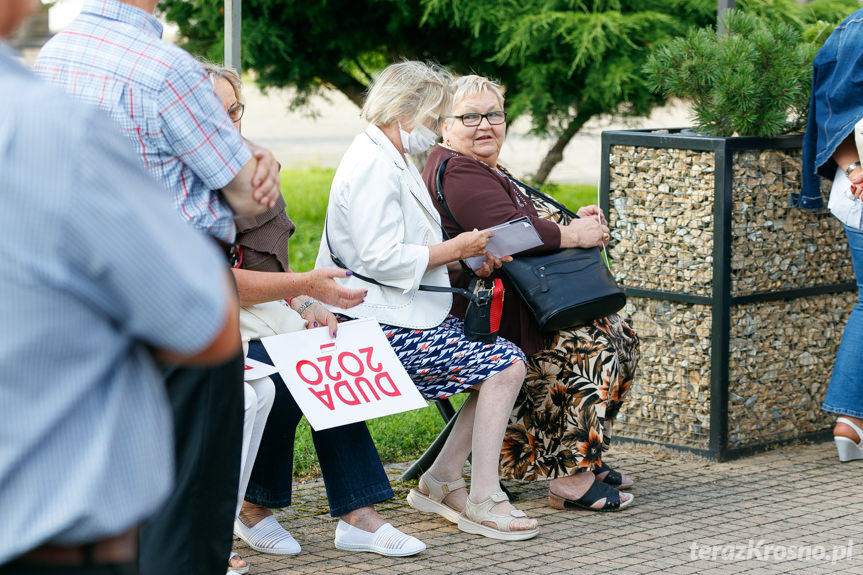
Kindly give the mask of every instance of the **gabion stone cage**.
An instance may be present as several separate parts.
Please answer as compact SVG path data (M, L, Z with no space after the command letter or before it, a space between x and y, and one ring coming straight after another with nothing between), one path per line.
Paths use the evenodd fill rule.
M679 130L603 131L601 201L612 228L611 268L629 296L625 311L641 338L641 359L633 389L614 426L615 436L697 451L717 459L730 458L775 444L825 436L832 420L820 409L843 328L856 299L856 287L842 225L826 210L806 211L788 205L791 192L801 188L801 136L716 138L682 134Z

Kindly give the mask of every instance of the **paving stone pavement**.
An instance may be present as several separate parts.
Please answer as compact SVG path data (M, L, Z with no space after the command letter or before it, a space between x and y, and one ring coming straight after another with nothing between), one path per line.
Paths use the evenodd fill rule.
M397 464L387 467L397 497L377 507L383 516L395 526L423 540L429 548L415 557L395 558L336 550L333 543L336 520L329 517L324 488L320 480L295 485L293 506L276 512L277 519L299 540L304 550L296 557L282 557L257 553L237 539L234 548L251 563L250 575L301 573L357 574L361 573L476 574L526 573L531 574L585 573L643 574L654 573L723 575L740 574L863 574L863 502L860 478L863 473L863 461L839 464L832 442L791 445L729 462L718 463L684 452L617 442L608 453L609 464L633 477L635 501L628 509L612 513L554 510L547 505L547 482L504 482L519 499L517 506L540 521L540 535L525 542L503 542L463 533L440 517L417 513L406 504L405 495L416 482L400 483L398 477L408 464Z

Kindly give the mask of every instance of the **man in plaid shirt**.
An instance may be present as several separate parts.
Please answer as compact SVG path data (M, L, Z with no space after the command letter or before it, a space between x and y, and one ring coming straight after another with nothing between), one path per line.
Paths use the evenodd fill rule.
M261 213L274 205L279 193L278 165L270 153L242 140L195 59L184 51L161 40L162 26L153 15L158 0L86 0L80 17L43 47L35 66L37 73L82 101L104 109L125 134L146 168L170 192L179 215L226 246L234 241L234 213L246 215ZM165 368L166 384L173 409L177 466L176 489L164 509L141 532L141 569L143 573L224 573L231 547L234 507L237 495L243 411L242 355L217 368Z
M161 40L162 24L152 15L158 0L87 0L81 14L71 25L48 42L39 54L34 68L37 73L77 98L107 111L133 145L148 171L170 191L179 213L201 230L229 244L234 238L233 215L256 215L273 206L279 194L278 165L269 152L242 140L214 92L213 87L194 59L186 52Z

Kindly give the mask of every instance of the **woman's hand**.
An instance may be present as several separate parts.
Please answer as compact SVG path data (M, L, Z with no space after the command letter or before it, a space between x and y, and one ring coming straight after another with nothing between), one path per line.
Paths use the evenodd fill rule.
M577 212L577 215L581 218L586 218L596 220L598 215L599 217L600 223L607 226L607 222L603 212L598 206L594 205L582 206Z
M859 166L853 170L849 176L851 183L851 193L858 199L863 200L863 169Z
M464 259L472 257L476 257L484 255L486 251L485 249L493 234L492 232L486 230L480 231L475 229L470 232L465 232L456 237L452 241L458 242L459 252L458 259Z
M486 252L486 261L479 268L473 271L480 277L488 277L496 270L500 268L504 262L509 262L513 260L512 256L505 256L502 258L497 258L489 252Z
M253 187L253 196L255 200L268 208L275 206L280 193L280 164L269 150L245 140L257 162L251 182Z
M429 246L429 257L427 269L432 269L438 266L445 265L458 260L473 257L484 256L488 242L493 235L489 230L479 231L475 229L470 232L465 232L441 243Z
M607 225L601 224L592 218L580 217L579 219L575 219L566 226L561 226L561 247L579 247L583 248L600 247L604 247L608 242L610 238L610 232Z
M347 270L332 268L322 268L303 273L306 284L301 293L306 294L312 298L333 306L344 309L352 308L362 302L368 290L349 289L337 283L333 278L344 278L350 276L351 272Z
M335 316L325 307L320 303L316 301L305 307L301 314L302 318L307 321L306 329L313 329L318 327L327 326L330 334L335 337L337 332L338 322ZM304 295L292 298L290 306L296 311L305 303L313 298Z

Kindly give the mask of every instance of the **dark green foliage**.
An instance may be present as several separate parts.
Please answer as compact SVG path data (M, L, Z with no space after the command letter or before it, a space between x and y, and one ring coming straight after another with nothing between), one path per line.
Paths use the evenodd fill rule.
M837 24L853 12L861 7L859 0L817 0L807 4L802 7L804 18L807 23L813 23L819 21Z
M672 38L682 38L690 28L714 25L716 0L321 0L315 3L292 0L243 0L243 68L255 70L260 86L295 87L294 108L306 105L309 96L334 87L358 104L373 73L399 58L434 60L459 73L476 73L493 77L506 85L510 119L529 113L534 132L558 138L533 178L542 184L571 139L589 119L601 114L644 115L675 91L651 91L642 71L654 47ZM801 54L789 35L818 20L838 21L855 8L855 0L817 0L801 8L794 0L739 0L737 4L750 13L763 16L769 30L786 25L779 37L786 44L759 53L751 38L731 39L723 57L708 48L714 32L692 33L689 47L683 39L676 40L677 78L688 74L692 87L680 93L698 103L696 123L726 129L787 129L786 118L766 111L766 103L791 101L786 109L793 126L802 113L794 68ZM168 18L178 24L187 49L216 61L222 60L222 0L163 0L161 6ZM759 59L779 54L782 64L755 75ZM806 31L804 38L825 38L830 26L821 23ZM764 81L785 82L777 91L749 84L761 77ZM736 62L739 72L727 69L737 47L749 60ZM725 58L726 70L709 64L704 58ZM724 110L739 105L746 109L734 119ZM728 89L710 95L714 82L725 82ZM796 70L801 78L810 74L806 62Z
M711 28L690 29L686 35L660 44L643 69L652 90L665 96L675 96L691 101L694 127L701 133L718 136L774 136L803 128L807 115L812 59L835 25L859 7L857 0L816 0L800 7L795 0L738 0L739 9L727 12L719 34Z
M464 42L481 42L487 62L475 62L475 66L491 67L491 75L501 78L507 86L507 108L513 117L529 113L535 133L555 136L559 139L534 176L539 183L544 182L553 166L561 159L564 147L588 120L600 114L642 115L664 101L664 97L649 91L641 71L653 44L684 32L688 26L710 24L715 16L714 0L665 1L537 0L504 1L498 0L427 0L427 21L449 21L472 35Z
M383 0L324 0L312 2L298 2L294 0L243 0L242 50L243 68L255 70L261 87L294 87L297 91L292 106L300 107L306 104L309 96L331 88L340 90L358 105L372 75L388 64L402 58L441 61L463 70L473 61L483 62L486 54L476 54L481 45L466 43L464 32L445 25L421 24L423 8L419 1ZM162 0L161 7L168 19L178 23L186 50L221 62L223 50L223 0Z
M333 86L358 103L371 75L390 62L403 58L435 60L458 73L476 73L496 78L507 87L510 118L529 112L535 132L560 138L535 176L541 184L562 154L562 150L584 123L598 114L644 114L664 99L648 90L640 70L654 43L682 33L690 25L709 25L715 17L715 0L325 0L303 3L292 0L243 0L243 68L255 70L262 86L293 86L298 90L293 106L303 106L310 95ZM222 0L163 0L161 5L169 20L177 22L188 50L220 62L222 55Z
M799 28L776 19L768 19L734 9L725 14L721 35L710 28L692 29L685 37L674 39L657 48L644 70L653 89L667 96L691 99L696 129L701 133L718 136L746 135L751 136L774 136L800 128L805 119L811 75L811 63L816 49L803 41Z

